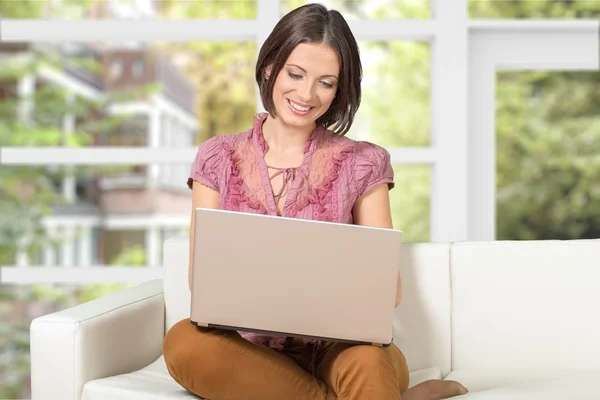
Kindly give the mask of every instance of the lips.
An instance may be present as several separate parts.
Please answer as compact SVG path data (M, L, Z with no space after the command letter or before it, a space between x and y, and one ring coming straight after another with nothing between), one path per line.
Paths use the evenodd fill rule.
M287 99L290 111L294 114L300 116L304 116L310 113L310 112L314 107L293 101L289 99Z
M292 99L288 99L288 102L293 106L296 108L299 108L305 111L313 107L307 104L291 100Z

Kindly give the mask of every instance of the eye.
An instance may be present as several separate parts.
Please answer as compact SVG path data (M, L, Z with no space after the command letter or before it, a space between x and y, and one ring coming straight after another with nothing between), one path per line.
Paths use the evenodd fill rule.
M322 81L321 83L324 87L329 89L333 88L334 85L328 82Z
M297 80L301 79L302 77L301 75L290 72L288 74L292 79Z

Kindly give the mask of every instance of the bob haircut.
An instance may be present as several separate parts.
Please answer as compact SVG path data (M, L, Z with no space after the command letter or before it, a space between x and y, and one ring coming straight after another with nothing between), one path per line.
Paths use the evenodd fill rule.
M295 9L284 16L277 24L261 48L256 65L255 76L260 92L261 99L266 111L274 117L277 116L272 96L275 80L266 78L266 69L271 66L270 77L277 77L294 48L301 43L325 44L337 53L340 64L340 74L336 94L329 108L316 122L339 135L343 136L349 131L361 101L361 91L362 67L357 43L347 23L341 14L335 10L329 10L321 4L308 4Z

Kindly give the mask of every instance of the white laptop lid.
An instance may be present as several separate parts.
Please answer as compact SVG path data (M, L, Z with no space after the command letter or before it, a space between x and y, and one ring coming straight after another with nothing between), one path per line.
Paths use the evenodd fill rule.
M393 320L402 235L401 231L368 227L197 208L196 216L192 287L191 321L199 325L265 333L269 334L387 345L392 341Z

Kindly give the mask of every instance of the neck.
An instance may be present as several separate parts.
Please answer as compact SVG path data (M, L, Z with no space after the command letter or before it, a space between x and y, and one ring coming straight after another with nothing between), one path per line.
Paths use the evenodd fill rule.
M306 127L299 128L287 126L280 118L274 119L269 115L264 122L262 129L263 136L269 147L269 149L279 153L284 153L288 151L293 151L299 148L303 148L306 142L312 134L316 126L316 124Z

